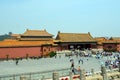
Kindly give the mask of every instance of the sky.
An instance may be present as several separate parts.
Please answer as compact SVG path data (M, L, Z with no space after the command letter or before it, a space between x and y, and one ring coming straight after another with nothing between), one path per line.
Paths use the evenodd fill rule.
M86 33L90 32L93 37L120 37L120 0L0 0L0 35L5 34L9 32L11 32L15 34L22 34L27 30L25 29L36 30L43 30L45 29L50 33L56 36L58 32L58 31L66 33Z

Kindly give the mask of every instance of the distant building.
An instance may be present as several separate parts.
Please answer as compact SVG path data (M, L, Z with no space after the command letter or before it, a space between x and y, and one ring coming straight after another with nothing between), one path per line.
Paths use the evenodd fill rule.
M56 40L58 40L57 43L59 46L61 50L68 50L81 49L79 50L84 49L96 48L97 47L96 43L97 45L97 41L91 36L89 32L87 33L62 33L59 31L57 35Z
M106 40L109 40L104 37L97 37L93 38L97 41L97 48L99 49L103 49L103 42L108 41Z
M10 37L11 35L11 39L16 39L17 41L20 37L20 34L11 34Z
M6 38L2 41L0 41L0 59L18 58L36 57L39 57L48 56L51 51L55 51L66 50L75 50L94 49L104 49L106 51L120 51L120 37L112 37L109 39L104 38L106 37L99 37L93 38L89 32L87 33L61 33L59 30L56 38L57 39L54 39L52 34L49 33L45 30L31 30L27 29L23 34L14 34L10 33L9 36L11 37L7 38Z
M119 51L120 53L120 37L111 37L110 39L104 42L103 43L103 49L106 51Z
M56 51L57 47L57 44L54 44L54 39L52 38L53 36L54 35L50 34L45 30L26 30L26 32L22 34L16 35L12 35L12 39L7 39L3 41L0 41L0 58L15 58L19 57L20 59L20 57L24 58L29 56L30 57L37 57L46 56L50 53L48 52L55 51Z

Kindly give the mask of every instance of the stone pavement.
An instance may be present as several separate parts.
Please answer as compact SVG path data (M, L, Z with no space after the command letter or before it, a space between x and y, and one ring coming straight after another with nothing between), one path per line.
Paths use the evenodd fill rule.
M70 68L71 64L70 59L69 57L65 57L64 53L63 55L62 53L60 59L59 56L51 58L47 58L35 59L36 60L31 59L25 60L27 59L19 60L18 65L15 64L15 61L11 60L7 61L0 61L0 76L4 75L17 74L22 73L37 72L44 71L53 70L66 68ZM95 72L100 71L101 62L103 62L107 59L109 58L105 57L100 60L97 59L93 57L78 57L74 56L72 57L74 60L75 67L76 69L79 65L81 68L81 69L85 69L88 72L90 72L92 68L93 68ZM81 59L83 60L83 64L79 63L81 64L78 64L78 60Z

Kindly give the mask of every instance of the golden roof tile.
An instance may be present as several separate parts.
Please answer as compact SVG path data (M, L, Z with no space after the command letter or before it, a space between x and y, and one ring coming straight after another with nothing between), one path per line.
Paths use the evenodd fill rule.
M111 37L110 40L115 40L119 41L120 39L120 37Z
M21 38L18 40L25 41L45 41L48 40L46 41L53 40L52 38L51 38Z
M59 32L56 38L56 40L61 40L61 42L96 42L96 40L89 34L91 33L61 33Z
M100 45L107 40L105 37L95 37L97 38L93 38L98 42L96 43Z
M102 43L119 43L115 40L108 40L104 42Z
M14 47L27 46L40 46L44 44L55 44L51 41L23 41L11 40L7 40L5 41L0 41L0 47Z
M53 35L49 33L45 30L29 30L27 29L25 33L21 34L21 36L53 36Z

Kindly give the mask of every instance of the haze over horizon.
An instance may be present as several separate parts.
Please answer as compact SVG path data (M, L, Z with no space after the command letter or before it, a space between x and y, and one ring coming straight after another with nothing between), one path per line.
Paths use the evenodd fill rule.
M9 33L10 32L17 34L21 34L25 32L27 30L25 29L36 30L43 30L45 29L50 33L56 36L58 31L64 32L67 33L86 33L90 32L93 37L112 37L112 36L116 37L120 37L119 26L120 28L120 4L119 6L120 0L19 0L21 1L15 0L0 0L0 24L1 28L0 31L0 35Z

